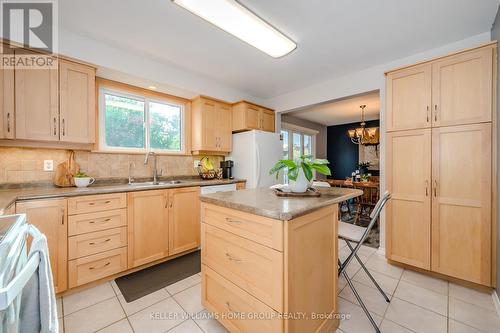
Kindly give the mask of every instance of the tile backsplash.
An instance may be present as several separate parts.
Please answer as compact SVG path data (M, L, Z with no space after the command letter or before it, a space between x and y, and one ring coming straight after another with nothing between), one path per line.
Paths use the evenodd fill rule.
M69 154L69 150L56 149L26 148L0 147L0 183L52 182L55 171L42 171L44 160L54 160L54 170L58 164L67 161ZM152 176L152 160L144 166L144 155L130 154L114 154L83 151L75 151L76 157L76 162L80 165L80 169L95 178L125 178L129 176L129 164L133 162L132 175L137 178ZM197 174L193 166L194 160L199 160L201 156L166 156L158 155L158 169L163 169L163 176L191 176ZM214 165L218 166L223 157L211 156Z

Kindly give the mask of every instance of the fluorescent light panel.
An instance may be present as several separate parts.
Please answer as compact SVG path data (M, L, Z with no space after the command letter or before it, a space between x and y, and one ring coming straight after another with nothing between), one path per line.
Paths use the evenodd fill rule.
M281 33L269 24L257 16L239 3L233 0L171 0L175 3L236 37L275 58L281 57L291 52L297 47L296 43Z

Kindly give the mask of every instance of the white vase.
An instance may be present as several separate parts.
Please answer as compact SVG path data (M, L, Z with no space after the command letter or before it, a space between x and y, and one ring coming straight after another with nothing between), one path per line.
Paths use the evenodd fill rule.
M292 192L298 193L302 193L306 192L310 185L310 183L305 176L305 175L302 169L300 169L298 175L297 179L295 181L291 180L289 180L289 185Z

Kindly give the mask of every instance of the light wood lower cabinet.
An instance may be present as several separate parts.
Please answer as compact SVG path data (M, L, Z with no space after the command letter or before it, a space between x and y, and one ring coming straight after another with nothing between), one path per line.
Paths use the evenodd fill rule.
M153 190L128 193L128 229L129 235L128 239L129 249L128 255L129 261L129 268L135 267L198 247L200 235L199 200L199 187L190 187L166 190Z
M274 220L210 204L202 203L202 304L210 311L216 314L219 321L232 332L264 332L268 333L283 332L311 332L324 333L334 331L339 322L333 316L337 311L337 205L333 205L289 221ZM304 314L307 318L284 319L283 314ZM255 313L264 317L255 320ZM325 316L313 318L314 314L322 314Z
M394 132L387 134L387 186L392 195L386 211L386 257L392 260L464 280L484 285L491 286L492 262L491 218L492 168L491 123L444 127L430 129Z
M54 285L56 293L62 292L67 289L67 228L66 199L56 199L52 200L40 200L21 202L16 203L16 213L25 213L27 216L27 222L35 226L47 237L50 260L53 275Z
M149 191L144 191L128 193L128 231L129 235L128 242L128 267L133 268L168 256L169 231L168 220L168 190L151 190Z
M492 159L491 140L491 124L477 124L471 125L444 127L433 129L433 147L432 151L433 167L432 234L432 270L444 274L480 284L491 285L491 269L492 265L491 252L491 195L492 191L491 172Z
M186 188L171 189L168 194L169 206L169 255L174 255L192 249L199 247L200 243L200 216L199 195L200 191L199 187L190 187Z
M391 199L386 206L386 254L389 259L425 269L431 269L430 243L431 239L431 129L423 129L388 133L386 141L387 190L391 193Z
M125 247L120 248L104 252L70 261L68 266L69 276L69 287L72 288L116 274L125 271L127 268L127 248Z

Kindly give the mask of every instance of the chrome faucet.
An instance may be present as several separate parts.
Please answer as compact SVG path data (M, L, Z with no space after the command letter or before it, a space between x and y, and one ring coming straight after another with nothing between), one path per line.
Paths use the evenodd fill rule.
M158 186L159 182L158 178L162 175L163 171L164 170L159 170L158 172L157 165L157 157L156 153L152 152L147 152L145 157L144 164L147 165L149 158L150 155L154 156L153 157L153 184Z

